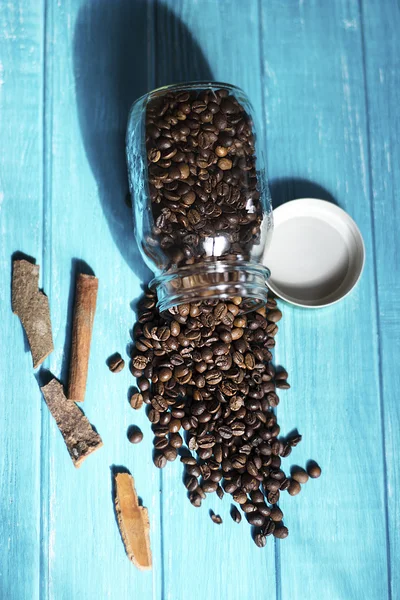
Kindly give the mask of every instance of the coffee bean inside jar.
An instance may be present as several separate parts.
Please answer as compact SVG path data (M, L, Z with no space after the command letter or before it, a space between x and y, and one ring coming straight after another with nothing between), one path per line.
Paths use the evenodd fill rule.
M205 299L243 297L242 308L245 312L266 303L268 269L260 264L272 230L272 211L258 134L255 127L253 110L245 94L238 88L229 85L193 83L169 87L154 91L137 101L132 108L127 133L127 153L137 241L146 261L156 276L151 285L157 290L158 306L162 311L178 305Z

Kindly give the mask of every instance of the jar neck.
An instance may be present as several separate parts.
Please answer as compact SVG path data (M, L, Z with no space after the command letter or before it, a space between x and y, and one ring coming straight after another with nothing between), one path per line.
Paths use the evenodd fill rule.
M176 271L163 274L155 278L150 282L150 286L156 288L158 299L158 309L162 312L180 304L215 299L227 299L237 296L243 297L245 312L255 310L266 304L268 297L267 281L270 275L269 269L262 265L236 260L221 260L216 262L209 263L205 261L182 267Z

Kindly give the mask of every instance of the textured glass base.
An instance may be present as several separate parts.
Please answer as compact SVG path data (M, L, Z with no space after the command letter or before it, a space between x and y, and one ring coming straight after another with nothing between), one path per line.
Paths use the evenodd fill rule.
M158 297L158 307L161 312L180 304L212 299L227 299L238 295L243 298L245 312L259 308L267 302L268 294L267 281L271 272L264 266L242 261L219 261L212 263L198 263L194 265L186 266L173 273L168 273L155 278L151 281L150 286L156 288Z

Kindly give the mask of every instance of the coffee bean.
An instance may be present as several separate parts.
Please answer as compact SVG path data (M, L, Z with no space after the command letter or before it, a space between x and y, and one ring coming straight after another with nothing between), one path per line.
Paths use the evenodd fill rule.
M154 463L163 468L168 460L175 460L179 448L187 446L179 432L181 427L188 432L187 445L199 457L184 456L181 460L186 465L184 481L192 504L199 507L206 495L214 492L222 499L225 490L240 504L249 522L260 529L255 534L265 537L272 534L276 522L281 529L283 513L276 505L281 491L299 484L294 471L289 481L281 467L281 457L286 457L300 436L293 436L286 441L279 441L280 428L270 407L279 404L274 385L287 383L287 374L283 369L276 372L270 362L269 339L274 323L268 316L276 309L276 303L271 303L268 311L246 312L245 300L239 297L228 300L206 300L170 308L163 316L156 310L154 294L138 306L140 323L133 329L140 342L133 351L131 371L140 376L138 386L144 402L152 404L148 416L153 423L155 455ZM184 209L182 201L168 200L169 207L160 203L154 205L162 219L156 225L166 228L165 235L169 237L174 226L182 227L182 236L193 236L186 244L200 243L200 231L208 226L207 215L216 210L213 223L223 231L224 220L236 215L238 210L229 200L236 195L235 182L239 171L248 167L247 158L242 155L236 156L234 142L226 156L217 157L214 149L206 148L183 159L179 155L187 152L173 147L176 143L167 130L163 136L171 140L172 165L189 164L189 173L185 180L169 178L161 181L167 192L182 197L193 188L195 201ZM189 231L191 221L179 221L191 209L200 213L199 229ZM211 169L222 158L232 159L232 168L225 171ZM208 170L208 177L198 186L195 180L196 173ZM235 136L234 129L239 127L238 122L228 124L231 138ZM173 248L183 248L178 239L173 239ZM268 501L273 507L267 505L260 487L265 489ZM239 226L240 220L233 219L230 226ZM215 120L201 124L213 128ZM157 164L165 161L166 149ZM198 166L198 161L202 161L212 166ZM179 206L186 213L174 212ZM211 134L213 130L206 130L202 133ZM208 120L207 108L204 113Z
M204 481L201 486L204 492L209 493L215 492L218 486L216 482L212 481Z
M142 441L143 437L143 433L142 432L139 428L135 426L131 426L128 430L128 437L129 441L133 444L136 444Z
M282 314L280 310L278 309L272 309L274 310L270 310L267 315L267 318L269 322L276 323L281 320L282 316Z
M314 479L314 478L318 478L321 474L321 469L318 464L314 461L311 461L309 465L307 467L307 472L310 477Z
M275 522L280 522L283 518L283 514L280 508L278 507L273 507L271 510L270 514L270 518Z
M155 437L154 440L154 448L158 450L163 450L168 446L169 442L167 438L165 437L159 438Z
M238 491L233 493L233 499L239 504L244 504L247 500L247 494L240 490ZM226 488L225 489L227 492Z
M193 476L190 476L185 479L185 487L190 491L194 491L198 486L198 482L197 478Z
M289 532L288 531L287 527L283 526L276 527L273 533L274 537L279 539L283 539L287 537Z
M301 484L303 484L307 482L309 478L309 476L305 470L299 467L295 469L294 469L292 473L292 479L296 481Z
M111 372L116 373L120 372L124 367L125 365L125 361L124 361L119 353L114 353L107 361L108 366Z
M299 484L297 480L291 479L290 482L289 486L287 490L290 495L293 496L297 495L301 490L300 482Z
M175 448L171 447L167 447L164 451L164 455L167 460L171 462L177 459L177 451Z
M265 517L258 512L259 511L253 511L255 512L251 512L246 515L247 520L250 524L254 526L261 527L265 522Z
M302 438L302 436L298 434L293 436L287 440L288 444L289 444L293 447L297 446L300 442Z
M200 507L201 505L202 499L200 495L196 492L191 492L189 496L190 501L192 505L196 507Z
M222 524L222 518L220 516L213 513L211 513L211 518L214 523L218 524Z
M267 497L267 499L270 504L274 504L278 503L280 497L280 493L277 489L277 491L272 491L268 492Z
M136 355L132 360L132 367L138 371L143 371L147 365L148 361L147 357L143 355Z
M137 410L141 408L143 404L143 396L140 392L136 392L131 395L130 402L130 404L133 409Z
M255 490L250 493L251 500L255 503L260 503L264 502L264 496L260 490Z
M242 519L241 515L237 508L233 505L231 505L231 507L230 514L232 518L236 523L240 523Z
M193 465L188 466L187 471L190 475L194 475L196 477L200 477L202 473L200 468L199 465L196 464L192 466Z
M180 459L181 462L186 465L189 465L193 466L198 464L197 463L196 459L190 456L182 456Z
M159 370L158 376L160 381L165 382L169 381L171 379L172 375L173 374L171 369L167 368L163 368Z
M216 493L220 500L221 498L221 501L224 495L224 492L222 488L219 485L216 490Z
M182 447L183 443L183 440L180 434L178 433L171 433L169 437L169 443L171 446L172 447L177 449Z
M169 423L169 431L172 433L176 433L180 430L181 426L181 421L178 419L172 419Z
M271 520L267 520L267 521L263 528L263 534L267 537L274 534L275 528L276 527L275 522L274 522L270 519Z
M254 536L254 541L257 546L261 548L265 546L266 544L266 536L260 533L259 533Z
M276 381L276 387L280 389L287 390L285 389L290 389L290 384L285 381Z
M166 465L167 464L167 460L164 454L162 453L156 453L154 456L154 463L156 467L160 468L164 468Z

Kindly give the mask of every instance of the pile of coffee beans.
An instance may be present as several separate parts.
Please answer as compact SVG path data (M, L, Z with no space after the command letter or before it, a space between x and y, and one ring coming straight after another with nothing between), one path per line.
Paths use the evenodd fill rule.
M138 306L138 321L134 328L135 345L132 352L131 372L137 378L138 390L132 395L131 404L135 409L146 403L154 435L154 464L161 469L179 456L185 468L184 480L192 506L200 507L206 495L215 492L222 499L225 493L230 494L254 529L254 542L263 548L269 535L284 539L289 533L283 522L283 514L277 504L283 491L295 496L309 477L307 472L300 468L289 478L281 468L281 459L288 456L301 439L300 434L282 440L274 409L280 401L276 390L289 388L286 370L276 371L271 362L271 353L282 314L272 297L265 307L247 314L242 313L242 298L235 297L228 301L212 300L180 305L162 314L157 310L155 293L148 289ZM320 476L320 468L313 462L308 473L312 477ZM230 513L234 521L241 522L241 513L234 505Z
M227 89L193 91L175 91L163 92L149 100L146 111L146 145L149 188L154 222L151 245L155 252L157 247L166 258L165 268L192 264L213 256L238 257L242 260L248 260L253 246L259 243L262 211L257 183L255 148L255 139L251 120L244 108ZM217 237L219 243L209 243Z

